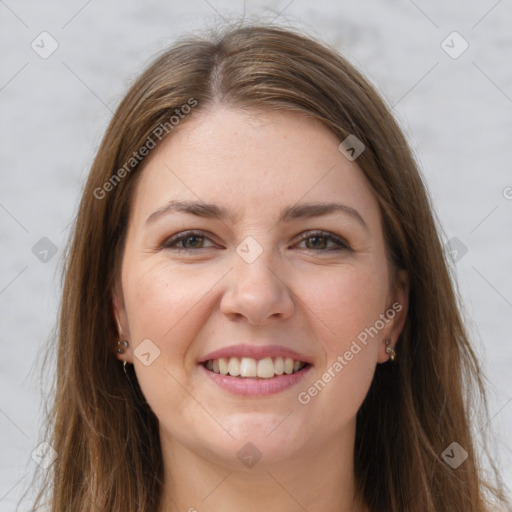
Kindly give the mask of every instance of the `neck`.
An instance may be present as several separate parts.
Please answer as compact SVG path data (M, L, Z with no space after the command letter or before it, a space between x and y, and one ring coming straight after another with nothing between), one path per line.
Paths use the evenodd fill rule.
M225 512L235 510L247 512L258 512L262 510L278 510L282 512L366 512L367 510L358 500L354 478L353 453L355 427L340 435L341 441L336 447L330 443L314 445L309 451L302 451L291 459L269 463L263 458L250 468L243 467L239 460L225 461L189 449L161 430L160 436L162 444L165 474L163 495L159 512Z

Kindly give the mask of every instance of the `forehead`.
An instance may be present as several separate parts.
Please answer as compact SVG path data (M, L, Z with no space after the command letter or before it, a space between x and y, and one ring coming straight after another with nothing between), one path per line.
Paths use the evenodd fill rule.
M276 112L247 111L220 108L207 112L197 112L148 156L143 166L132 206L135 223L143 222L154 210L174 199L220 203L232 212L234 220L240 220L245 216L261 216L267 213L274 215L285 206L302 202L341 201L359 210L364 210L369 224L380 225L377 202L362 172L356 164L345 158L338 149L339 141L336 136L318 121L295 112L282 111Z

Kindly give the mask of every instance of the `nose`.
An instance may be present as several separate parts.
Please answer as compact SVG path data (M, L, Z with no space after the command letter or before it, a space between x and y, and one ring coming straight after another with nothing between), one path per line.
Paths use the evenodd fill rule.
M293 295L283 276L279 272L273 264L270 251L264 251L256 260L249 263L235 253L233 257L233 270L228 274L226 288L220 303L220 309L223 314L231 319L245 318L248 323L255 325L263 325L273 319L285 320L293 314L294 308Z

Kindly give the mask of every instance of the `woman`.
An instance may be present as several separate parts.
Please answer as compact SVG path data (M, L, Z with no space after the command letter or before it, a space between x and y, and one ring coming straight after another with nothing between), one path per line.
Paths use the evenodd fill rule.
M56 394L48 435L57 454L47 486L52 511L299 511L480 512L490 510L490 497L503 498L501 490L485 483L471 434L468 382L484 396L479 366L466 334L424 184L402 133L374 89L349 63L331 49L303 35L276 26L233 26L211 40L193 38L181 40L153 62L134 84L115 113L94 162L83 195L70 248L61 307Z

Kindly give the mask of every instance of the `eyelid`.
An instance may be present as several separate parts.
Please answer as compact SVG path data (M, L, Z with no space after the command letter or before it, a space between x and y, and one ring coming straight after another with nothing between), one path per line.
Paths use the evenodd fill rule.
M165 239L161 245L161 249L170 249L178 251L178 252L187 251L187 252L197 250L199 249L188 249L183 248L173 247L171 245L179 242L182 240L192 236L204 237L206 239L211 239L211 235L205 231L199 230L188 230L174 234L170 237ZM206 248L199 248L204 249Z
M308 249L305 250L319 253L324 252L331 252L334 250L345 250L352 251L351 247L345 239L331 232L317 229L315 230L311 230L301 233L300 238L296 244L300 243L309 238L318 237L325 238L333 242L338 246L337 249L326 249L322 250ZM173 247L171 244L177 243L186 238L193 236L203 237L213 242L209 233L201 230L189 230L180 232L164 240L160 248L172 250L179 252L196 252L203 249L210 249L213 247L205 247L196 249L192 248L188 249L184 248Z
M316 236L317 237L325 238L336 243L340 250L342 249L347 250L351 250L351 249L347 241L342 237L335 234L331 232L325 231L316 229L318 230L310 230L305 232L300 235L301 237L299 243L303 241ZM315 252L330 252L329 250L317 251L313 249L308 249Z

